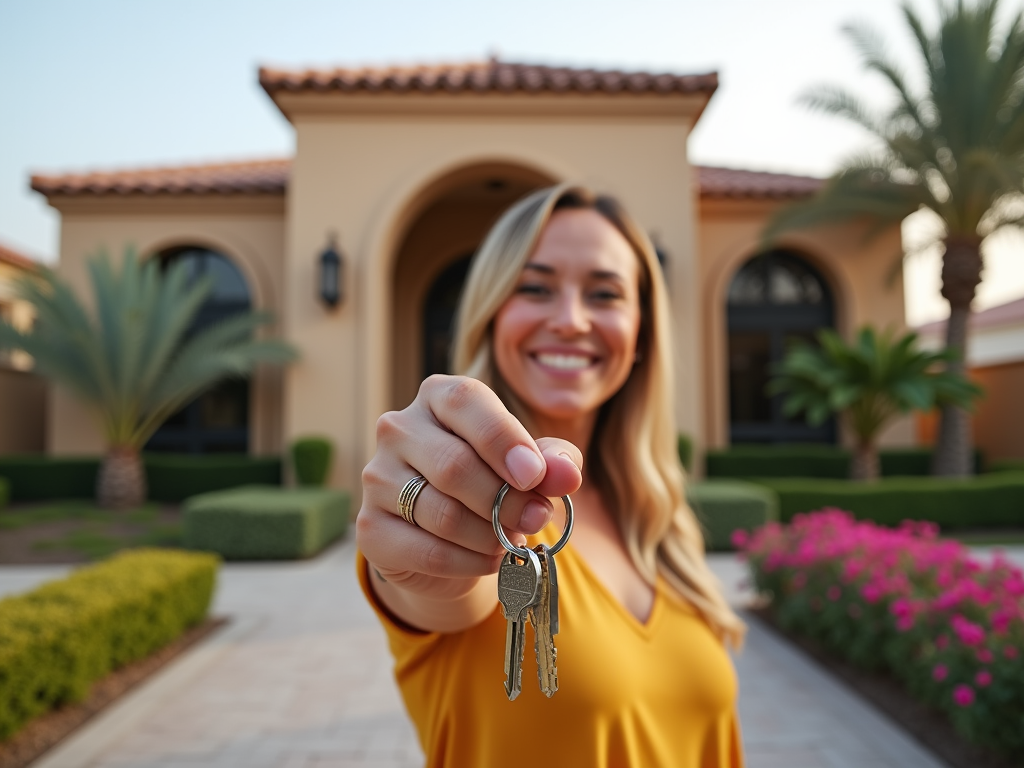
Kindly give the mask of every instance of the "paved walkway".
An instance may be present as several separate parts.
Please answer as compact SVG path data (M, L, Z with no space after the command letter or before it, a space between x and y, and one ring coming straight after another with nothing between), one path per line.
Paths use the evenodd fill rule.
M162 671L39 761L35 768L411 768L423 761L393 682L383 633L361 596L354 574L351 538L312 562L224 566L214 613L232 616L232 624ZM749 768L939 768L943 766L868 706L752 620L747 648L736 660L741 689L739 704ZM38 581L63 574L64 568L0 567L0 594L22 591ZM713 564L736 604L743 604L743 566L733 556L713 556ZM1013 557L1024 564L1024 550L1015 550Z

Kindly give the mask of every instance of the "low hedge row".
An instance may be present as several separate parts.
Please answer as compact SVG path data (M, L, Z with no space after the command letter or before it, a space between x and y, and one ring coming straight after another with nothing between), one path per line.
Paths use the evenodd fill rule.
M187 548L213 551L228 559L258 560L269 559L294 559L312 556L345 533L348 521L350 497L347 492L315 488L287 489L269 486L247 486L191 497L184 506L183 541Z
M798 478L759 478L754 481L774 491L778 495L780 519L787 523L797 514L825 508L840 508L852 512L858 519L870 520L883 525L895 526L908 519L936 522L943 530L994 527L1024 527L1024 474L1000 473L961 479L925 477L883 478L870 484L839 480Z
M1017 472L1024 472L1024 459L1009 459L1005 460L992 461L988 467L988 472L1006 472L1010 471Z
M0 476L0 509L2 509L8 504L10 497L10 482L5 478Z
M222 454L202 455L144 454L149 499L162 502L179 502L192 495L247 484L263 484L280 485L282 476L281 459L277 457L254 457L246 455ZM0 475L10 481L10 498L14 501L30 501L60 498L94 498L96 490L96 481L101 459L97 457L53 457L33 455L0 456Z
M768 522L778 520L778 499L775 493L768 488L751 483L737 480L709 480L698 482L692 482L687 485L687 499L704 529L706 549L720 551L732 549L732 535L738 530L750 532Z
M0 740L11 735L29 720L59 705L84 698L92 684L112 670L153 653L205 618L212 598L219 559L209 554L140 549L123 553L97 565L79 569L65 579L51 582L23 595L0 600Z
M739 445L725 449L708 451L705 458L707 476L747 478L762 477L806 477L844 479L850 476L851 453L848 449L827 445ZM886 449L879 452L881 475L886 476L929 476L932 451L928 449ZM980 473L983 462L981 453L975 450L975 470Z

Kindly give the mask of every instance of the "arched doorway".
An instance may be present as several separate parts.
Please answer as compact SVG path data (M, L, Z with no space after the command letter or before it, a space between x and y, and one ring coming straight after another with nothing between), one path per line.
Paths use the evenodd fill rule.
M463 168L444 183L438 184L435 196L425 204L408 226L398 248L392 276L392 408L401 409L413 400L422 380L431 373L448 372L453 318L468 270L471 257L496 219L517 200L536 189L553 184L555 180L530 169L505 163L496 163Z
M727 301L730 443L836 442L836 427L834 419L814 428L801 418L788 418L782 413L782 397L769 397L765 392L772 366L782 360L789 345L798 340L813 342L818 329L835 327L835 310L832 292L820 273L799 254L786 250L773 250L753 257L740 268L729 285Z
M215 385L168 419L149 440L144 451L200 454L209 453L247 453L249 445L249 418L250 382L244 379L225 379ZM184 264L190 283L203 279L212 280L212 290L200 309L188 332L190 336L221 320L251 308L250 292L241 271L224 254L199 246L182 246L162 251L157 257L164 268L174 264Z

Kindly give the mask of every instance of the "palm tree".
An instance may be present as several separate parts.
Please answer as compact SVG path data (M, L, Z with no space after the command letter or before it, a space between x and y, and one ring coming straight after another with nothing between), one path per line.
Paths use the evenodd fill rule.
M796 344L776 368L768 387L769 394L786 394L783 410L788 417L804 412L812 425L819 425L835 412L845 419L856 441L851 473L853 480L873 480L880 476L876 437L892 418L913 409L929 409L938 403L952 403L966 409L981 390L961 376L934 369L937 363L949 362L953 354L947 352L929 352L916 349L916 334L910 333L896 339L891 329L878 336L870 326L859 331L855 344L847 345L837 333L827 329L817 333L819 346Z
M910 87L901 69L887 57L882 40L868 28L850 25L843 30L852 38L866 68L881 75L893 90L894 106L886 114L874 115L859 99L840 87L821 87L804 98L811 107L857 122L878 140L879 148L847 161L815 198L781 212L765 231L768 241L784 230L853 219L869 222L865 233L870 238L922 208L933 210L943 222L942 295L950 305L946 339L948 373L964 375L968 321L982 269L981 243L1000 227L1024 227L1024 218L1013 208L1024 189L1024 17L1018 12L1000 36L996 31L997 0L982 0L970 8L961 0L940 7L940 29L931 37L916 13L906 4L902 9L920 55L926 87L919 92ZM932 473L942 475L966 475L972 473L969 414L953 402L943 404Z
M283 364L295 358L293 348L278 340L252 339L254 329L271 320L267 313L251 312L235 315L190 336L190 326L213 286L206 280L190 284L184 264L172 265L162 271L156 260L139 261L129 250L118 272L104 253L89 261L95 311L89 313L68 285L49 269L19 282L17 291L36 307L36 326L24 332L0 321L0 349L20 349L33 357L37 372L70 389L89 406L102 425L107 447L97 481L97 501L102 508L123 509L139 506L146 498L145 474L140 452L143 445L165 420L219 380L229 376L247 376L258 363Z

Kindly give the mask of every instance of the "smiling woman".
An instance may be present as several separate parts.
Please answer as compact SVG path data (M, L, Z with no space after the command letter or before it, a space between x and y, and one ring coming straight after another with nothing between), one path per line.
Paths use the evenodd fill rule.
M744 627L725 602L706 564L701 531L684 497L672 415L672 360L666 291L652 244L615 200L565 184L536 192L513 206L492 229L474 259L459 311L454 356L458 376L430 376L409 408L379 418L376 454L363 472L364 496L357 523L360 583L388 633L397 679L431 766L518 764L520 756L508 748L508 734L545 732L557 722L559 738L546 741L545 754L553 764L734 768L743 764L735 712L736 680L723 644L739 645ZM560 619L556 684L546 663L540 686L507 687L511 706L499 689L507 623L498 604L496 574L504 551L492 531L491 504L504 482L512 486L501 507L501 521L516 544L554 544L566 522L550 500L569 493L576 511L574 533L557 560Z

